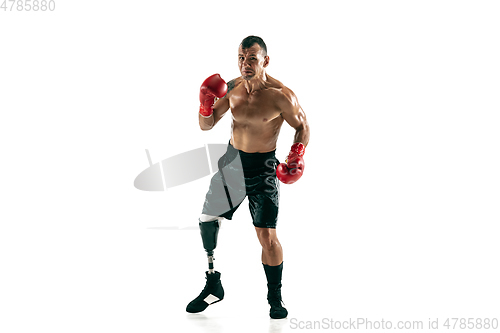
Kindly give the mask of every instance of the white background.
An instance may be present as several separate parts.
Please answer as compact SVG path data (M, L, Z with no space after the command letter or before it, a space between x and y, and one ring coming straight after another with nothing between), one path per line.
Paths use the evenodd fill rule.
M56 1L55 12L0 12L1 209L0 214L0 332L280 332L295 331L291 322L364 317L372 321L423 320L453 317L500 317L499 265L500 109L500 5L495 1L254 1L250 2L188 1ZM199 315L186 315L184 306L203 289L206 259L197 230L169 230L170 227L196 225L210 177L160 193L135 190L132 180L149 165L144 149L150 150L153 163L208 143L225 143L229 138L231 117L227 116L210 132L201 132L197 123L198 89L205 77L218 72L226 81L239 76L236 51L241 40L252 33L266 40L271 61L267 72L294 90L309 120L312 136L305 155L306 171L299 183L282 187L278 234L284 250L283 298L290 313L287 321L269 321L264 272L260 262L260 249L245 202L232 220L222 224L215 262L226 290L226 299ZM285 123L278 144L277 157L284 160L295 134Z

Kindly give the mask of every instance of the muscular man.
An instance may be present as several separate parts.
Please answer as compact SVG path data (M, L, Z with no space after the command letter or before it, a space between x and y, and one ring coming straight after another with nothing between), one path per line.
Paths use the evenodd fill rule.
M206 286L197 298L189 303L186 310L192 314L205 310L207 306L223 299L224 293L220 280L220 273L213 269L213 251L216 246L220 223L223 218L230 219L245 197L248 197L250 211L258 238L262 247L262 261L268 284L268 298L271 318L285 318L289 312L282 306L281 293L281 281L283 265L283 251L277 236L276 229L279 199L279 180L287 184L292 184L300 178L304 170L304 152L309 140L309 128L306 117L293 92L279 81L265 73L270 61L265 43L260 37L250 36L241 41L238 51L238 62L241 76L226 83L218 74L212 75L202 85L200 93L200 106L199 123L201 130L211 130L230 108L232 119L232 132L226 153L219 161L219 171L213 176L204 204L199 223L203 244L208 256L209 269L206 273ZM292 147L285 163L279 163L275 156L277 140L283 122L287 123L295 129Z

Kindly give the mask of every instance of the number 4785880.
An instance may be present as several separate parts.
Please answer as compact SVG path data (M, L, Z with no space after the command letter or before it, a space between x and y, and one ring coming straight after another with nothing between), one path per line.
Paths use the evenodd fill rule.
M0 10L7 11L55 11L55 0L1 0Z

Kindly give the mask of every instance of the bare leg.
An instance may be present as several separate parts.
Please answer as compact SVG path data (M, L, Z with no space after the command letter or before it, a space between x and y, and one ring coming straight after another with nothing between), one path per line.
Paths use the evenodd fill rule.
M259 240L262 246L262 263L266 265L273 266L277 266L281 264L283 260L283 251L280 243L277 237L276 229L270 228L263 228L255 227L257 234Z

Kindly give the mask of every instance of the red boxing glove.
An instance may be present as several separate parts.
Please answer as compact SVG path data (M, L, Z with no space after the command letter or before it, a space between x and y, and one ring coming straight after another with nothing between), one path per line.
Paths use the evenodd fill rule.
M220 98L224 97L227 92L227 85L225 81L221 78L219 74L214 74L206 79L201 86L200 91L200 114L204 117L210 117L213 113L213 106L215 102L215 97Z
M305 152L305 147L302 143L298 142L293 144L287 159L286 164L284 163L279 164L276 171L277 176L280 181L286 184L292 184L296 182L302 175L305 167L303 156Z

